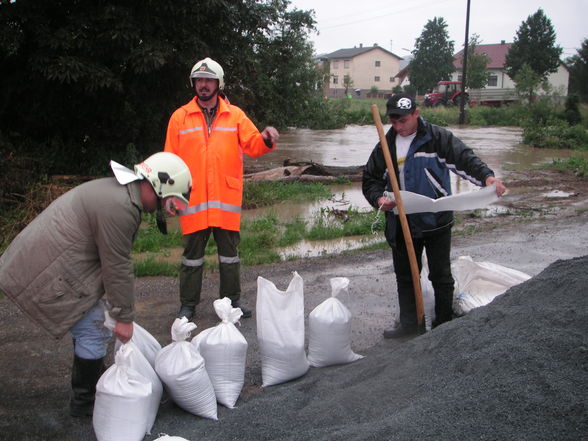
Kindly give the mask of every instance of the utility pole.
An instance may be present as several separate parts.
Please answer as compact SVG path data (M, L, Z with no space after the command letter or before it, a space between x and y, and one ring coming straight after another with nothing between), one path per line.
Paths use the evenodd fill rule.
M467 75L467 61L468 55L469 33L469 27L470 5L470 0L467 0L466 24L465 31L465 42L464 47L462 69L463 67L462 76L462 80L460 101L460 105L459 124L461 125L465 123L465 112L464 108L465 104L465 94Z

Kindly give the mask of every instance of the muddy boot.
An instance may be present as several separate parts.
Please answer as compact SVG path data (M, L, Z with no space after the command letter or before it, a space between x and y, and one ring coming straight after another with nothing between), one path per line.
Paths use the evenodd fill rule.
M73 392L70 401L70 415L76 417L92 416L95 397L96 385L100 377L105 370L103 358L94 360L90 359L83 359L74 355L71 382Z

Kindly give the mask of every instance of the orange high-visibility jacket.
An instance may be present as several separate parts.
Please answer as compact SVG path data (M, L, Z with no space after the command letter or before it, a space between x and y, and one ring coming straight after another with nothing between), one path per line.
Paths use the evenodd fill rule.
M164 150L179 155L189 167L192 177L192 189L188 208L180 219L183 234L188 234L211 227L218 227L239 232L243 186L243 153L255 158L271 151L274 146L268 148L260 132L242 110L219 97L218 109L209 134L205 117L195 98L172 114L168 126L165 146Z

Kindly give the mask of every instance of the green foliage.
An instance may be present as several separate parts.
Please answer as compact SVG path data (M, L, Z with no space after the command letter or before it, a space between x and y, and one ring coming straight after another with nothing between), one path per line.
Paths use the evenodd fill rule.
M440 80L448 80L455 69L453 63L454 42L449 40L449 35L447 29L447 24L442 17L438 18L436 17L427 22L420 36L416 39L415 48L412 52L414 57L409 64L411 85L422 93L431 90Z
M178 277L180 270L180 266L179 262L173 263L160 259L157 254L151 254L144 258L133 262L133 269L135 277L158 276L163 276Z
M311 11L290 10L288 0L245 0L230 2L223 0L158 2L65 0L57 2L37 2L32 0L0 1L0 74L3 80L0 89L0 132L18 134L35 146L35 153L42 156L48 173L87 174L90 165L104 173L111 158L120 162L128 145L135 145L137 156L143 157L162 148L167 123L171 112L194 96L188 81L188 72L198 58L209 56L219 61L226 71L226 92L232 102L243 108L255 121L282 127L304 123L319 97L320 74L312 63L312 48L306 34L315 26Z
M560 56L562 52L562 48L556 45L556 34L551 23L550 19L546 17L542 9L538 9L533 15L528 16L527 20L523 22L517 31L514 41L505 59L505 66L509 77L516 81L517 75L523 66L527 65L541 80L545 80L548 74L556 71L560 63Z
M147 213L143 215L143 225L140 229L133 245L133 252L139 253L148 252L157 252L163 250L161 249L182 245L182 233L178 230L168 229L168 234L164 235L158 230L154 214Z
M588 177L588 162L585 158L577 157L572 157L565 159L556 159L552 161L551 165L547 166L563 170L568 170L572 171L576 175L582 177Z
M466 77L466 89L479 89L483 88L487 85L490 74L487 70L487 66L490 60L488 56L484 53L476 53L476 47L480 44L479 35L473 34L470 39L468 46L467 66Z
M519 96L528 102L533 102L536 96L536 92L539 87L544 81L541 76L532 69L531 66L526 63L522 65L513 78L516 84L516 91Z
M571 94L567 96L565 104L564 117L570 126L580 124L582 120L582 116L580 112L579 105L579 99L578 95Z
M582 43L581 47L577 52L577 54L567 59L566 62L570 72L569 87L570 92L578 95L583 102L588 102L588 37Z
M285 182L257 181L249 181L244 184L243 201L243 208L257 208L272 205L286 200L293 201L307 201L330 197L332 194L328 187L321 183Z
M523 143L535 147L543 148L566 149L588 150L588 133L585 128L579 125L569 127L566 121L555 119L551 119L547 125L535 124L530 124L523 128Z

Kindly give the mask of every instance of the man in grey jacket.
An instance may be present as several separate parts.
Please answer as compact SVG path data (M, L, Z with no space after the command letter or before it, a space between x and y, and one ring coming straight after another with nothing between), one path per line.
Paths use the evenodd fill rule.
M97 179L80 185L55 200L16 237L0 258L0 288L29 317L55 338L62 338L68 331L72 334L74 345L74 357L71 380L73 392L69 407L72 416L92 416L96 383L104 370L104 359L112 333L103 326L105 308L116 322L113 334L125 344L131 339L133 332L134 308L134 285L131 251L133 241L140 225L142 212L158 212L158 219L163 220L162 206L172 215L187 205L192 182L189 170L183 160L171 153L159 152L134 167L134 172L112 161L111 166L116 177Z

